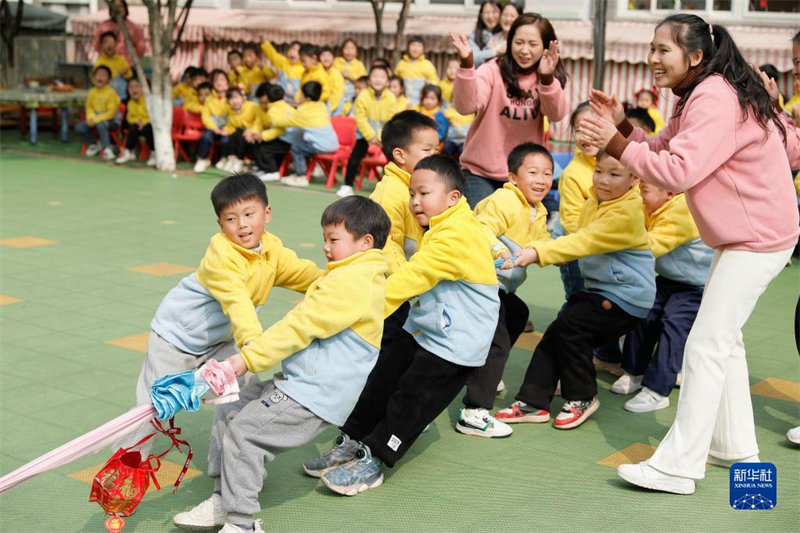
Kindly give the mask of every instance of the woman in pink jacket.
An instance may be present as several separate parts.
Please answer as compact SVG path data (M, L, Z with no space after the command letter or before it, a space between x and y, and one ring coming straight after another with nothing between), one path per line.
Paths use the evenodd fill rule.
M735 462L759 462L742 331L761 293L786 264L798 235L798 216L786 150L786 126L760 78L747 64L727 31L694 15L682 14L669 16L656 27L648 59L657 87L670 89L680 98L674 115L659 136L650 138L627 122L617 99L594 90L592 100L600 117L583 121L579 133L620 161L647 182L674 192L684 192L703 241L716 250L699 311L685 346L683 378L675 421L651 458L639 464L619 466L618 475L630 483L650 489L681 494L693 494L696 480L705 477L705 463L728 467Z
M558 44L555 32L549 20L533 13L526 13L517 18L509 30L506 52L503 56L486 62L476 70L473 65L473 54L466 37L450 34L461 61L453 87L453 105L460 114L477 114L469 130L460 161L465 177L465 195L471 208L507 181L508 172L506 160L513 147L526 142L544 144L545 135L542 117L546 116L552 121L558 121L569 113L569 105L564 89L566 74L558 53Z
M143 33L141 29L128 19L129 12L126 0L114 0L111 4L109 10L109 19L101 23L95 31L93 42L93 47L100 53L100 36L109 31L113 31L117 36L117 52L126 58L129 64L133 66L134 62L129 53L126 45L123 33L115 19L115 12L119 12L130 35L134 49L138 57L143 57L146 49L146 45Z

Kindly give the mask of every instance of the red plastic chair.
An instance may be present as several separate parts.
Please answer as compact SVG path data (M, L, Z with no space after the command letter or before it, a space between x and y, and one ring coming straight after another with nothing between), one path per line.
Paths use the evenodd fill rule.
M205 129L200 115L185 110L182 106L173 108L172 138L174 145L174 150L177 163L181 158L186 161L192 161L182 143L195 143L201 139ZM209 157L213 159L214 146L212 145Z
M355 182L356 191L360 191L365 173L368 171L368 181L372 181L380 178L377 172L377 167L384 167L388 164L388 160L383 152L382 147L378 145L370 145L366 155L361 161L359 169L359 175Z
M318 163L324 169L327 176L327 181L326 188L331 189L336 181L336 174L337 168L341 165L343 174L351 153L355 145L356 139L356 126L355 119L351 117L336 116L331 118L332 126L337 135L339 143L339 147L336 152L329 154L318 154L313 156L308 159L307 173L307 178L310 182L312 172Z

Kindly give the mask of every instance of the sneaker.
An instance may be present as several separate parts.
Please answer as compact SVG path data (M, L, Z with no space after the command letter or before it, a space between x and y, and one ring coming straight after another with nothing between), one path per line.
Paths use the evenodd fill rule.
M220 495L215 493L210 497L188 511L177 514L173 519L173 524L179 528L196 531L211 530L216 530L222 527L225 523L227 515L222 506L222 500Z
M515 401L512 405L505 409L498 411L495 415L495 419L507 424L516 423L544 423L550 421L550 415L549 411L532 407L521 401Z
M102 149L102 145L98 142L88 145L85 151L85 156L90 157L92 157L98 154Z
M355 192L352 186L344 185L343 185L337 190L336 195L341 198L354 195L356 193Z
M372 457L369 447L363 444L359 444L354 459L343 465L339 466L328 472L321 477L322 482L333 491L342 495L353 496L366 490L380 486L383 481L383 477L380 460Z
M216 164L214 165L216 169L224 171L228 170L227 169L227 165L229 164L229 160L227 157L223 157L218 160Z
M127 149L123 149L118 157L116 158L115 163L119 164L123 164L136 159L135 154L131 150Z
M150 167L155 167L156 165L156 158L155 153L151 150L149 157L146 162L146 165Z
M197 159L196 163L193 169L195 173L201 173L206 171L210 166L210 159Z
M733 464L740 463L756 463L761 462L757 454L746 458L740 459L725 459L719 458L709 454L707 457L706 463L716 466L718 466L726 468L730 468Z
M626 372L614 382L611 387L611 392L618 394L625 395L632 393L642 388L643 375L635 376Z
M635 396L624 404L624 409L634 413L643 413L650 412L666 408L670 405L669 398L658 393L644 386L641 391Z
M503 392L506 388L506 386L503 380L500 380L497 386L496 391L498 394Z
M800 444L800 426L788 430L787 435L787 439L791 442L796 444Z
M102 154L103 159L108 161L113 160L115 160L117 156L116 155L112 147L108 146L109 147L104 148Z
M589 401L569 401L565 402L560 413L556 417L552 425L558 429L572 429L584 423L599 407L599 402L596 397Z
M302 466L304 472L308 475L312 477L318 478L333 469L354 460L358 446L358 442L349 438L345 433L341 432L334 442L334 446L330 450L315 458L305 462Z
M680 387L682 383L682 372L679 372L676 377L675 386L676 387Z
M255 172L255 175L263 182L270 182L279 181L281 178L279 172L272 172L268 173L260 170Z
M231 173L234 174L242 172L244 169L244 162L240 159L236 157L231 157L226 167L226 170Z
M286 185L294 187L308 187L309 185L308 179L303 175L298 175L290 175L283 178L282 182Z
M624 480L634 485L648 489L671 493L688 495L694 493L695 489L695 483L693 479L670 475L662 472L650 466L646 461L636 464L624 464L619 466L617 470L618 475Z
M325 172L321 165L315 165L314 169L312 171L312 175L311 173L312 178L324 178L326 177Z
M254 520L254 529L245 529L237 525L230 522L226 522L223 528L219 530L219 533L265 533L262 527L262 520Z
M488 410L481 408L470 409L468 408L460 408L455 428L459 432L463 434L489 438L504 438L510 436L513 432L512 428L506 424L497 420L489 414Z

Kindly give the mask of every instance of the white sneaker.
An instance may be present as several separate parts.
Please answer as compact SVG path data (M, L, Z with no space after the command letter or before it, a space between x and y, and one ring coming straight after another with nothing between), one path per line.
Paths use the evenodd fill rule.
M355 194L354 190L352 186L344 185L343 185L337 190L336 195L341 198L342 198L354 195Z
M325 178L326 176L324 170L321 165L317 164L312 171L312 175L311 173L312 178Z
M231 173L240 173L244 168L244 162L237 157L229 157L228 165L226 166L226 170Z
M500 380L497 386L496 391L498 394L503 392L506 388L506 386L503 380Z
M90 157L92 157L98 154L102 150L102 146L99 142L95 142L95 143L88 145L85 152L85 156Z
M210 159L198 159L197 160L193 169L195 173L201 173L206 171L210 166Z
M682 383L682 372L679 372L676 377L675 386L676 387L680 387Z
M618 394L630 394L642 388L642 383L643 375L635 376L626 372L614 382L611 387L611 392Z
M706 461L709 464L722 467L729 468L734 464L739 463L756 463L761 462L757 454L746 458L740 459L725 459L719 458L709 454Z
M800 444L800 426L788 430L787 435L787 439L791 442L796 444Z
M670 475L662 472L650 466L646 461L636 464L624 464L619 466L617 470L619 477L634 485L648 489L684 495L693 494L695 490L695 483L693 479Z
M188 511L177 514L173 519L173 524L180 528L191 530L211 530L218 529L224 525L227 515L222 506L221 496L218 493L213 495Z
M458 418L455 427L458 432L468 435L490 438L502 438L510 436L513 432L512 428L508 425L499 421L489 414L488 410L481 408L470 409L468 408L460 408Z
M112 147L110 146L109 146L104 149L103 148L102 156L104 160L113 160L117 157Z
M669 406L670 402L668 396L664 396L644 386L641 391L635 396L624 404L624 409L634 413L645 413L663 409Z
M225 171L227 170L227 166L229 163L229 158L227 157L221 157L214 166L219 170Z
M254 531L254 533L265 533L262 527L262 520L259 519L254 522L255 530L243 529L236 525L229 522L226 522L223 528L218 533L249 533L250 531Z
M263 182L269 182L280 181L281 178L279 172L272 172L268 173L260 170L255 172L256 177L257 177Z
M282 179L283 184L293 187L308 187L309 183L307 179L304 175L298 175L293 175L287 176Z
M125 148L121 151L120 155L116 158L115 163L119 164L123 164L136 159L135 154L130 150Z
M155 153L151 150L149 157L146 162L146 165L152 167L156 166L156 158Z

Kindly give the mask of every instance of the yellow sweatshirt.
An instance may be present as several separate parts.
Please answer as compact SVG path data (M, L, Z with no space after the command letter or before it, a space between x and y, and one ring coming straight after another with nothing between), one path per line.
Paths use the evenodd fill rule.
M345 84L344 79L339 71L336 68L332 67L326 71L327 77L327 82L330 92L328 101L331 112L332 113L341 111L345 89Z
M126 80L132 78L133 72L126 58L120 54L115 53L115 55L110 57L103 53L101 53L93 66L93 69L101 65L108 67L111 71L111 77L123 76ZM125 71L124 75L120 74Z
M670 252L681 245L699 238L699 233L688 208L684 194L678 194L649 215L645 214L645 222L648 233L649 244L653 255L656 259Z
M149 116L144 95L143 95L136 99L129 99L126 108L126 119L129 124L138 124L141 120L145 125L150 123Z
M293 127L307 129L324 127L330 124L330 116L324 103L309 101L303 103L297 107L295 113L288 117L279 115L272 117L272 123L273 127L283 127L281 128Z
M395 114L396 106L396 99L393 93L387 89L384 89L378 98L373 88L369 87L361 92L356 99L354 112L357 129L359 136L369 142L377 137L380 141L380 135L384 124Z
M656 136L664 128L666 124L663 118L658 109L654 107L651 107L646 110L648 114L655 123L655 129L651 136Z
M286 56L277 51L270 41L264 41L261 46L262 50L277 71L277 74L288 96L294 94L300 89L300 81L303 76L305 69L301 63L291 63Z
M262 67L258 65L254 65L251 69L243 65L240 65L237 69L237 73L238 83L242 85L246 95L249 95L259 84L275 77L275 73L268 67Z
M268 104L266 112L260 107L258 117L258 122L253 129L261 132L262 141L268 142L281 137L285 134L287 128L274 126L276 120L280 123L290 120L295 112L295 108L282 99L281 101L273 102Z
M383 250L391 274L397 271L417 250L418 246L422 239L424 231L411 212L409 206L410 195L409 188L410 174L391 161L384 169L384 176L377 184L370 198L382 207L390 218L391 226L389 237Z
M328 102L331 93L331 89L328 78L328 75L324 68L321 64L316 64L304 72L300 81L300 86L295 96L295 100L299 101L302 94L302 87L306 82L315 81L321 84L322 88L322 92L319 101L324 102Z
M425 80L432 84L439 85L439 80L435 67L432 62L425 58L424 54L415 60L413 60L405 53L402 58L398 63L395 69L394 73L403 79L406 83L410 80Z
M402 111L408 110L410 107L410 103L408 99L405 95L401 95L397 100L396 111L398 113Z
M367 75L367 71L363 62L356 58L353 59L348 63L345 58L340 56L334 60L333 67L342 72L346 69L348 74L347 79L352 82L357 80L362 77Z
M176 99L180 98L185 99L187 95L194 92L196 96L196 91L188 81L184 81L174 86L172 90L172 98Z
M452 97L453 87L454 81L447 78L443 78L439 84L442 94L443 100L449 103L452 103Z
M89 90L85 106L85 111L86 121L91 120L96 123L113 119L119 110L120 99L115 90L108 85L101 88L94 87Z
M226 125L229 112L229 107L225 95L217 95L215 90L212 94L206 98L201 114L203 123L207 129L211 130L218 129L223 129Z
M227 72L230 87L231 86L239 86L241 82L240 74L238 68L236 69L232 69Z
M227 122L224 131L230 134L234 133L238 129L248 129L253 127L256 124L259 108L258 104L250 101L245 101L239 111L235 111L228 105L228 113Z
M183 104L183 108L187 111L198 114L201 114L204 106L200 101L196 90L192 89L192 91L185 94Z
M578 220L583 206L589 196L592 185L592 181L596 160L594 156L588 156L577 147L575 154L561 174L558 187L560 196L559 215L559 222L568 235L578 230Z
M229 318L233 326L233 334L236 344L241 347L262 335L263 330L256 312L256 306L265 305L273 285L304 293L323 272L311 261L299 259L293 251L285 247L279 238L266 232L262 236L260 253L236 245L220 232L212 238L208 249L196 273L197 280L221 305L223 313Z

